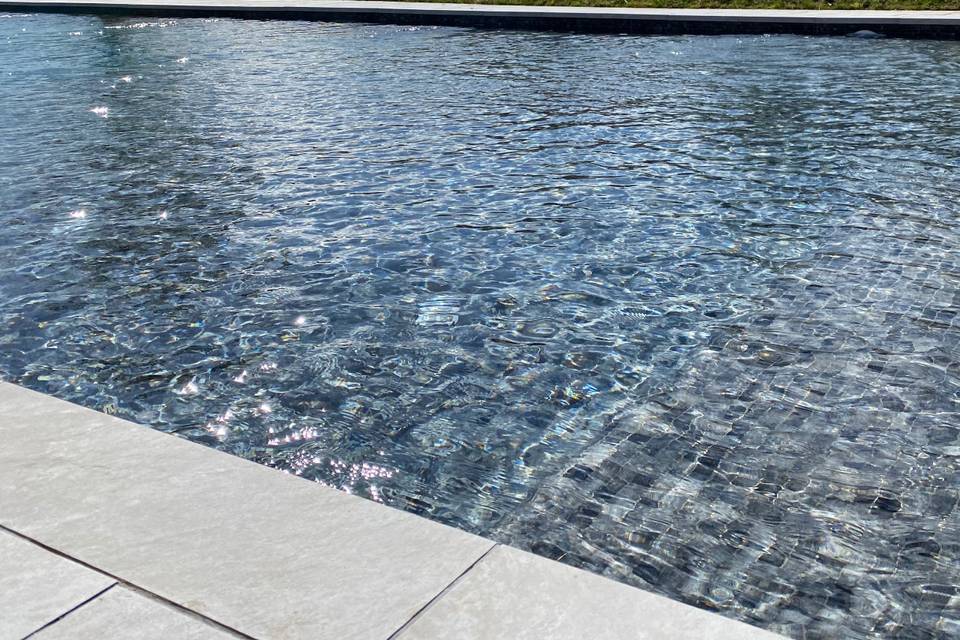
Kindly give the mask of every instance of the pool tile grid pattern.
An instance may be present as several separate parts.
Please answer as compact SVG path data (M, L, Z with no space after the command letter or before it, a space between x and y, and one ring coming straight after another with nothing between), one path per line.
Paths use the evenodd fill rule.
M958 530L956 224L956 43L836 38L631 38L228 20L147 21L83 16L7 16L9 48L23 75L4 86L24 143L12 145L10 206L35 202L5 226L4 322L3 375L27 386L165 430L189 429L190 438L358 493L367 488L349 475L372 462L379 473L369 497L647 589L805 638L957 635ZM355 131L381 132L383 121L409 121L400 137L381 136L365 156L328 153L319 172L232 181L299 152L299 137L278 134L275 126L308 102L316 114L348 112ZM481 161L450 170L469 197L450 197L449 179L421 186L417 147L394 144L438 119L466 116L473 132L499 131L513 153L498 161L486 141L431 149L459 164L460 149L477 150ZM254 102L260 92L206 91L215 84L261 88L257 66L236 62L270 55L257 41L293 52L265 82L284 87L288 106L258 116L260 135L230 152L212 146L203 156L183 151L229 122L230 139L243 140L250 127L221 106ZM311 250L332 223L352 225L354 209L304 203L312 181L335 166L338 194L365 193L382 181L397 186L355 234L353 226L320 257ZM530 167L592 166L587 179L566 183L540 171L515 200L484 183L518 162ZM487 61L506 51L521 61L547 41L554 51L513 85L502 81L513 69L451 62L456 51ZM375 81L317 104L323 73L340 58L344 82L357 68L384 71ZM515 104L577 133L576 157L563 137L548 153L528 153L556 135L522 131L529 119ZM491 231L445 229L420 246L403 240L449 221L478 212ZM43 156L55 120L80 133L70 155ZM556 91L532 106L522 93L531 80L559 88L581 59L573 92ZM414 88L389 109L365 109L383 86ZM31 66L60 42L83 55L59 57L59 71ZM312 131L320 140L352 140L348 130L321 120ZM624 63L624 91L606 88L607 57ZM87 219L71 216L92 185L105 191ZM564 116L586 97L602 107L586 123ZM472 116L477 93L514 115ZM653 170L636 187L630 172L638 165L675 168L666 182ZM103 41L115 49L123 68L96 63ZM156 110L173 113L165 132L150 133ZM175 196L186 209L160 221L159 209ZM276 238L304 247L274 261ZM214 198L191 195L221 181L228 186ZM517 217L541 208L557 215L521 223ZM362 170L381 154L394 161L372 174ZM162 163L136 149L172 149ZM168 83L196 100L169 101ZM569 195L554 204L552 192L528 187L561 187ZM112 194L132 167L142 177ZM54 169L74 177L59 183L41 177ZM804 60L803 73L782 77L794 60ZM285 214L267 216L277 198L288 204ZM426 73L414 58L444 60ZM250 150L263 150L262 162L246 164ZM90 173L105 148L112 161ZM190 53L190 63L159 68ZM87 109L110 106L108 119ZM306 311L306 331L292 324ZM410 57L396 61L397 41ZM646 126L605 127L624 120Z
M722 607L734 601L748 611L786 605L816 620L843 619L863 637L957 637L955 580L951 573L960 552L954 535L958 513L957 468L955 385L950 373L956 366L958 297L949 242L929 235L920 221L889 221L857 236L857 252L842 234L819 248L815 269L788 271L770 286L766 311L718 336L685 372L658 391L654 400L624 415L584 457L593 463L576 465L544 486L520 516L497 534L506 542L532 529L543 533L534 551L620 580L638 576L687 594L687 601ZM693 553L675 534L679 530L711 531L714 543ZM916 599L913 607L900 607L882 595L904 587ZM885 255L899 267L879 274L874 267L892 237L902 241ZM683 472L654 477L643 471L666 459ZM586 528L586 539L604 551L570 541L573 526ZM922 576L906 577L900 570L908 561L924 568ZM937 274L916 266L940 259L945 268ZM856 544L862 539L882 540L868 553ZM811 624L811 637L829 637L829 631ZM777 450L757 466L757 450ZM695 581L678 569L685 557ZM840 507L859 517L836 518ZM660 561L664 556L682 559L672 566ZM829 473L821 466L824 459L835 461ZM839 320L844 314L858 318L855 324ZM743 577L733 586L729 574Z
M772 640L780 636L402 512L7 383L0 385L0 528L0 639L107 638L121 628L131 638L449 638L556 638Z

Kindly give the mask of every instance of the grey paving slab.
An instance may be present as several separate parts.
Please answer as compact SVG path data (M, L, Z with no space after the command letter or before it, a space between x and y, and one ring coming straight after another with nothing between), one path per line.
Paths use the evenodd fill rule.
M19 640L115 583L113 579L66 559L7 532L0 531L0 640Z
M492 546L489 541L171 436L5 383L0 383L0 518L2 524L132 584L252 636L271 639L386 638Z
M450 638L461 640L543 640L775 640L784 640L781 636L600 577L568 566L508 547L498 546L463 578L399 634L398 640L436 640Z
M102 640L116 638L127 640L231 640L240 636L219 629L195 617L155 600L126 588L117 586L36 634L31 640Z

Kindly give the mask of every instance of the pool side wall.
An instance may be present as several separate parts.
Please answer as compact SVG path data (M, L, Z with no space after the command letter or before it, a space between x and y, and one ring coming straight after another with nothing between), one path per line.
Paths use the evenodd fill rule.
M847 35L862 30L873 31L889 37L960 39L960 12L841 11L702 10L665 10L441 4L394 2L245 2L241 0L219 3L197 2L49 2L30 0L0 0L0 9L10 11L162 17L228 17L246 19L308 20L377 23L573 32L648 34L700 34L704 35L788 33L806 35Z

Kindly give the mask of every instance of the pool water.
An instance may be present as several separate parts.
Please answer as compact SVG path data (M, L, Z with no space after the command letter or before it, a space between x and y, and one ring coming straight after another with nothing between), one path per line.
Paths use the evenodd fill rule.
M797 638L944 638L960 634L960 55L958 42L794 37L634 37L316 23L6 15L0 25L0 377Z

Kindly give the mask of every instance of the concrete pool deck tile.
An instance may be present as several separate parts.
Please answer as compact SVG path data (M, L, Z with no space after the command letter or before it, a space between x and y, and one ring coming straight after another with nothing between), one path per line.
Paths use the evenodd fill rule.
M111 578L57 555L5 531L0 531L0 640L19 640L93 597L117 582Z
M102 640L112 638L122 638L126 640L229 640L239 637L231 633L218 629L195 617L121 586L117 586L97 597L55 623L35 634L30 640Z
M542 640L627 640L783 640L781 636L702 610L624 585L590 573L508 547L498 546L474 567L467 575L398 634L397 640L435 640L441 638L455 638L459 640Z
M493 547L493 542L168 435L9 384L0 382L0 524L78 560L244 634L264 638L386 638Z

